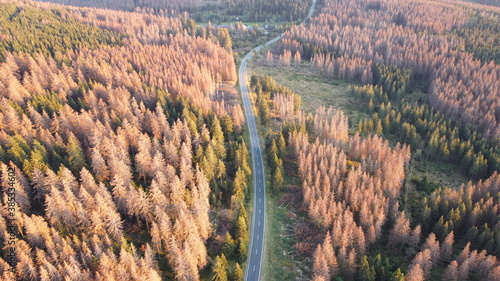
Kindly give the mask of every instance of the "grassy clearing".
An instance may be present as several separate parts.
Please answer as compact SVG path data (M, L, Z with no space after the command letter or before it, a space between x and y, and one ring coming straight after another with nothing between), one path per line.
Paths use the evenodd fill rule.
M298 260L298 258L293 247L295 240L293 236L293 225L296 223L294 219L295 215L286 204L278 204L279 196L272 195L267 197L267 213L266 236L266 245L264 255L262 280L286 281L291 280L303 280L310 274L303 274L308 270L304 267L307 262Z
M445 187L458 188L462 184L466 183L471 180L459 172L459 166L448 163L443 163L435 162L423 159L415 161L413 169L412 178L422 178L426 176L429 181L437 183Z
M333 80L329 81L323 78L317 73L309 67L309 63L303 63L303 66L299 68L289 67L279 67L281 66L269 67L260 65L252 60L249 73L255 73L259 75L268 75L273 77L278 84L286 86L290 88L297 93L302 96L303 102L302 108L307 112L312 112L321 105L332 106L337 108L344 109L349 106L349 98L347 94L348 90L349 84Z
M309 62L303 62L301 67L282 67L280 66L268 67L261 64L262 57L258 56L249 63L249 74L254 73L258 75L268 75L273 77L278 84L287 86L302 97L302 109L308 113L313 113L320 105L329 106L343 110L349 117L350 133L354 134L360 119L370 117L353 97L351 97L349 87L355 84L342 81L324 78L321 73L311 68ZM262 53L266 53L265 49Z

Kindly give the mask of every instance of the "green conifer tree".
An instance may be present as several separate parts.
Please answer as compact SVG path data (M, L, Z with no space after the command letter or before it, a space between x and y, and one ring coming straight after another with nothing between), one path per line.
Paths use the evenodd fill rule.
M214 264L212 269L213 275L212 280L215 281L228 281L227 272L228 267L228 263L226 258L224 254L219 255L221 256L217 256Z

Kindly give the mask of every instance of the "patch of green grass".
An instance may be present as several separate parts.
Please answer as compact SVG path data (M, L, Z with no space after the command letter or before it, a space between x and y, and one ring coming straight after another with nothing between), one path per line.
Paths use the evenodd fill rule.
M262 280L273 280L278 281L293 280L302 275L304 270L300 261L296 260L297 255L295 255L293 245L296 243L293 235L293 227L295 223L293 219L293 215L290 209L285 205L277 204L278 196L270 195L267 199L267 216L266 231L265 235L266 239L266 245L264 254Z
M259 60L257 57L257 61L253 60L251 64L249 73L254 72L259 75L267 75L271 76L276 80L277 84L287 86L295 92L302 96L303 103L302 108L307 112L314 112L320 105L331 106L342 109L349 107L349 98L347 94L349 84L333 80L324 79L320 75L310 68L309 63L303 63L303 67L286 67L276 66L270 67L259 65Z
M459 168L457 165L449 163L442 163L428 160L424 159L417 159L414 163L412 175L412 178L420 178L427 177L428 181L436 183L444 187L458 188L462 184L466 183L472 179L465 177L459 170Z
M312 69L309 62L303 62L300 67L285 67L279 66L267 67L262 64L262 55L259 55L249 63L249 74L254 73L258 75L268 75L273 77L278 84L285 86L291 89L302 97L302 109L307 113L313 113L320 105L329 106L343 110L349 118L350 133L354 134L360 119L368 118L369 116L365 109L351 96L349 87L355 84L337 80L325 78L319 71ZM264 50L260 54L264 54L268 51Z

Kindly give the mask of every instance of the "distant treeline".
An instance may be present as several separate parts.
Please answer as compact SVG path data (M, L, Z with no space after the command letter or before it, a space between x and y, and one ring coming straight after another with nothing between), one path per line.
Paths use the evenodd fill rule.
M190 13L192 18L199 22L206 22L210 21L215 22L240 21L247 22L261 22L267 20L277 22L287 22L296 21L306 16L311 2L310 0L227 0L206 2L201 0L50 0L50 2L61 4L85 7L92 7L131 11L144 11L156 13L177 13L186 11Z

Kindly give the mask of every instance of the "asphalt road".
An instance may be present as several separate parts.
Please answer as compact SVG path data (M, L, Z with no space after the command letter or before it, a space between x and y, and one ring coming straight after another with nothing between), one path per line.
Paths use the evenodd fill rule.
M262 45L253 50L245 56L241 63L239 70L239 79L245 114L247 119L251 143L254 189L254 206L251 233L251 239L248 255L248 259L246 271L245 280L249 281L260 280L263 253L265 221L265 187L264 166L257 128L251 102L249 96L246 75L246 69L248 61L252 56L254 51L259 51ZM279 37L272 40L278 41Z
M249 97L246 72L248 62L252 57L254 53L269 45L276 43L284 35L280 35L265 43L255 48L251 51L242 59L238 74L241 93L250 136L253 172L254 192L254 203L250 243L245 278L246 281L259 281L261 277L261 272L263 255L266 211L266 204L265 179L263 158L256 124L251 102ZM307 17L304 21L312 16L316 4L316 0L313 1Z

